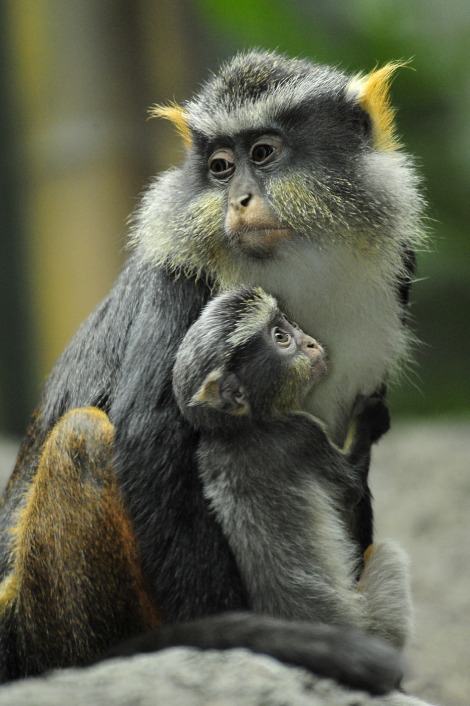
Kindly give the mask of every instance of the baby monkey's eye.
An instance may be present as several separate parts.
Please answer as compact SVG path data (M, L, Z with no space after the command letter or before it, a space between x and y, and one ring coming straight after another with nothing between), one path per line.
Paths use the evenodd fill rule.
M275 327L272 332L273 338L277 345L283 347L287 347L291 344L292 336L288 332L284 330L279 327Z

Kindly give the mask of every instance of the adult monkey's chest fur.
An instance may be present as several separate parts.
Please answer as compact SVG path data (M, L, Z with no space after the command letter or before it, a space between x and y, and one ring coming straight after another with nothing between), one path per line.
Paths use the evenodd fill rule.
M306 409L326 423L333 438L339 445L344 442L352 406L358 394L369 395L377 389L405 353L407 334L401 320L403 312L396 290L383 270L385 265L380 257L359 253L346 245L336 245L333 249L322 252L308 242L293 248L269 262L252 262L244 268L243 279L248 284L259 285L280 299L287 315L297 322L300 327L325 345L328 356L328 375L313 390L306 402Z

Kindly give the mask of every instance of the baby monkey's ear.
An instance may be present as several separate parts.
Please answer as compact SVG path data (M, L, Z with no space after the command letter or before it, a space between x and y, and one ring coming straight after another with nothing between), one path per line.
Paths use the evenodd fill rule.
M243 386L236 375L231 372L226 372L219 370L213 370L205 379L202 385L198 391L191 399L190 406L205 405L235 416L240 416L248 414L251 409L247 394Z

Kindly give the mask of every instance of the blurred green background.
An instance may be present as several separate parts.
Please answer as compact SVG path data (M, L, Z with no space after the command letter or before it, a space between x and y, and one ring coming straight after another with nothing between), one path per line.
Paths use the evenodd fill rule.
M0 7L1 192L0 213L0 431L22 433L48 371L74 330L107 292L125 256L126 217L135 207L139 193L153 174L180 159L181 146L167 123L146 120L148 107L154 103L189 98L211 69L240 49L260 47L308 57L355 71L370 69L389 60L412 58L413 70L401 69L392 87L399 129L407 149L415 155L426 182L431 249L419 256L419 278L412 295L413 326L422 343L416 348L416 363L390 396L394 416L468 414L470 410L470 247L467 231L470 184L470 2L463 0L225 0L2 0Z

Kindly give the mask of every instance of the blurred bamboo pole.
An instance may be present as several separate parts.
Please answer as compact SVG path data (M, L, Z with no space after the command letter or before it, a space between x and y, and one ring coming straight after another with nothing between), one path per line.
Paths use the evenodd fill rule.
M15 123L16 118L12 109L12 90L9 68L9 60L5 39L5 23L1 21L4 7L0 4L0 168L0 432L17 433L23 429L32 403L32 377L31 362L35 357L34 347L30 339L30 319L22 263L24 247L21 219L21 187L23 179L18 150Z
M119 238L136 189L135 166L132 162L127 133L131 130L128 97L113 69L113 47L108 35L103 34L110 5L81 0L63 3L58 0L7 0L9 39L17 97L16 106L21 142L24 147L24 222L27 230L26 281L31 283L31 304L36 327L39 378L43 379L59 353L78 325L106 293L119 268L121 244Z

